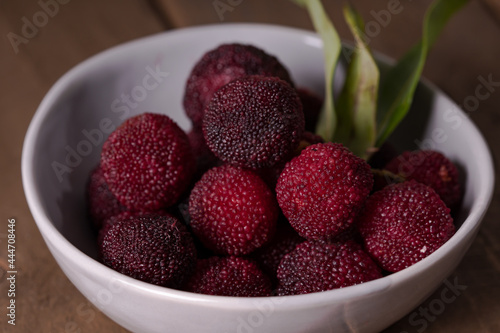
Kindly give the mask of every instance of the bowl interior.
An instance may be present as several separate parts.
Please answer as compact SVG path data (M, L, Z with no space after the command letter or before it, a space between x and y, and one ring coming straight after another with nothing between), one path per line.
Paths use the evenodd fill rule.
M278 57L289 70L297 86L307 87L321 94L323 87L323 66L322 43L315 34L295 29L256 25L226 25L182 30L149 37L111 49L84 62L69 72L56 83L41 104L27 134L23 156L23 177L30 207L37 205L37 213L43 214L64 238L78 249L92 258L97 259L96 240L86 215L85 190L90 171L98 164L102 143L112 130L127 118L146 111L167 114L185 130L189 130L190 124L181 106L186 79L195 62L207 51L223 43L236 42L253 44ZM466 189L462 208L457 218L458 225L466 224L471 213L481 214L489 202L492 186L491 158L480 134L465 115L447 97L430 85L420 84L411 112L390 140L399 149L428 148L442 151L460 166L464 176L463 184ZM340 83L344 75L346 62L342 61L335 80ZM470 222L475 229L478 218Z

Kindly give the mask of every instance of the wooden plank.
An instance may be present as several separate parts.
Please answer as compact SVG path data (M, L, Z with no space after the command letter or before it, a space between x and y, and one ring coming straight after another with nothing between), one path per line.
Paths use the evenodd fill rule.
M0 123L2 127L0 134L0 148L2 155L0 162L0 209L1 213L0 248L0 302L3 306L7 297L6 262L7 257L6 246L7 218L16 218L16 262L18 268L16 298L17 319L15 327L8 325L5 317L0 320L0 332L126 332L105 316L77 291L65 276L53 259L39 233L27 206L21 182L20 166L21 150L25 132L33 114L44 95L50 87L59 77L76 64L98 52L126 41L161 31L166 26L151 9L148 3L140 0L118 1L74 1L52 8L53 17L43 14L43 9L37 1L0 1L0 34L2 38L0 44ZM30 31L28 26L35 16L39 25ZM19 35L21 39L14 39L13 34Z
M190 1L170 0L151 0L158 3L158 8L163 9L163 14L171 20L176 27L182 27L195 25L240 22L264 23L288 26L312 30L312 25L306 12L289 0L274 0L230 1L222 0L216 1L194 0ZM387 10L388 2L384 0L358 0L353 3L366 19L367 22L374 21L380 28L373 24L373 31L371 45L375 50L379 50L391 56L399 56L415 42L420 33L420 23L426 7L432 1L426 0L415 2L401 2L400 13L390 16L387 23L379 24L376 18L381 11ZM349 30L343 19L342 9L345 2L341 1L322 1L343 40L353 40ZM406 25L406 29L400 29L402 24Z

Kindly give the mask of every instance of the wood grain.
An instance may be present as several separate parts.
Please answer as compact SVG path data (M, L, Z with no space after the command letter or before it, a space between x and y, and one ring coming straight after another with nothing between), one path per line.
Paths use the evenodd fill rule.
M304 11L287 0L245 0L222 14L213 7L213 1L199 0L147 0L72 1L59 7L59 11L25 44L20 44L17 53L7 37L10 32L21 34L24 16L30 20L41 9L37 1L19 0L15 1L0 1L0 33L3 37L0 43L0 152L0 207L2 223L13 217L17 220L18 293L16 300L18 307L18 320L15 329L7 325L3 318L0 322L0 332L126 332L89 303L66 278L51 256L36 227L24 199L20 171L20 159L24 135L35 110L46 92L57 79L74 65L96 53L123 42L168 29L204 24L217 24L229 22L258 22L312 29L308 16ZM421 329L427 332L500 332L500 231L500 192L497 184L495 194L478 236L457 270L430 298L385 332L416 332ZM483 77L500 83L500 44L498 40L500 28L490 14L498 7L498 0L481 0L494 6L487 10L477 1L473 1L449 23L430 54L424 73L425 77L449 94L460 105L474 94ZM431 0L414 1L402 0L403 11L391 16L390 20L369 43L373 49L393 57L399 57L419 39L422 17ZM498 129L500 125L500 87L494 86L490 96L468 113L484 135L497 162L500 152ZM455 280L466 287L455 300L424 323L411 321L411 315L436 304L447 284ZM351 0L367 21L377 22L376 15L387 8L388 0ZM341 1L323 1L344 40L352 40L341 14ZM6 292L5 268L6 248L6 227L0 230L0 305L5 304Z

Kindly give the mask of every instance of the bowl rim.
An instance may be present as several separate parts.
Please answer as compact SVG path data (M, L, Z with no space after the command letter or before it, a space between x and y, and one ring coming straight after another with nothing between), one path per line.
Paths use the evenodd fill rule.
M151 284L137 280L117 272L85 254L66 239L51 222L44 209L41 199L41 194L36 192L35 179L35 166L33 162L36 142L45 118L52 112L52 107L61 97L74 80L84 75L87 70L111 57L115 57L125 50L166 38L204 32L219 33L227 29L238 29L242 31L252 31L263 30L267 33L293 35L303 38L312 38L322 45L319 35L312 31L272 24L248 23L218 23L175 29L132 40L103 51L83 61L72 68L57 80L44 97L32 118L24 139L21 163L23 186L28 205L35 221L44 239L53 255L52 246L69 258L76 264L91 271L102 279L115 279L134 288L165 299L176 299L185 303L212 304L229 309L255 309L255 302L278 298L274 296L248 298L206 295L177 290ZM465 119L461 126L468 126L477 148L481 150L487 162L484 166L485 179L491 180L482 186L471 207L468 215L454 236L436 251L421 261L399 272L365 283L344 288L302 295L279 296L287 300L280 303L279 309L301 308L314 305L319 306L336 300L351 299L384 290L394 284L403 282L411 277L424 271L435 262L441 260L445 254L466 238L468 233L476 233L492 199L494 187L494 172L492 156L483 135L461 109L457 109ZM444 97L456 106L456 103L433 84L424 78L420 81L438 95ZM374 52L385 61L391 58Z

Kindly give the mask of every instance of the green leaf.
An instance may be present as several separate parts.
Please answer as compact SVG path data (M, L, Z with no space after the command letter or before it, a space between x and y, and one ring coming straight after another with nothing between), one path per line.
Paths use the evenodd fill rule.
M379 70L374 60L369 48L362 37L362 31L364 31L364 23L361 17L351 5L344 6L344 15L347 23L355 39L355 48L351 58L347 72L346 79L343 89L339 97L337 106L338 122L338 127L335 137L335 142L341 142L348 146L352 152L363 158L368 158L370 152L374 146L376 135L376 110L379 80Z
M418 82L424 67L427 55L429 50L452 15L466 4L469 0L437 0L428 9L424 20L422 40L403 57L396 66L391 69L381 82L380 92L378 101L377 122L377 136L376 145L380 146L390 135L409 111Z
M316 134L320 135L325 141L333 141L334 136L337 125L337 120L334 103L333 92L333 80L342 45L336 29L330 20L325 11L320 0L291 0L306 8L310 16L316 31L320 36L323 42L323 47L325 66L325 98L323 108L319 118L316 130Z

